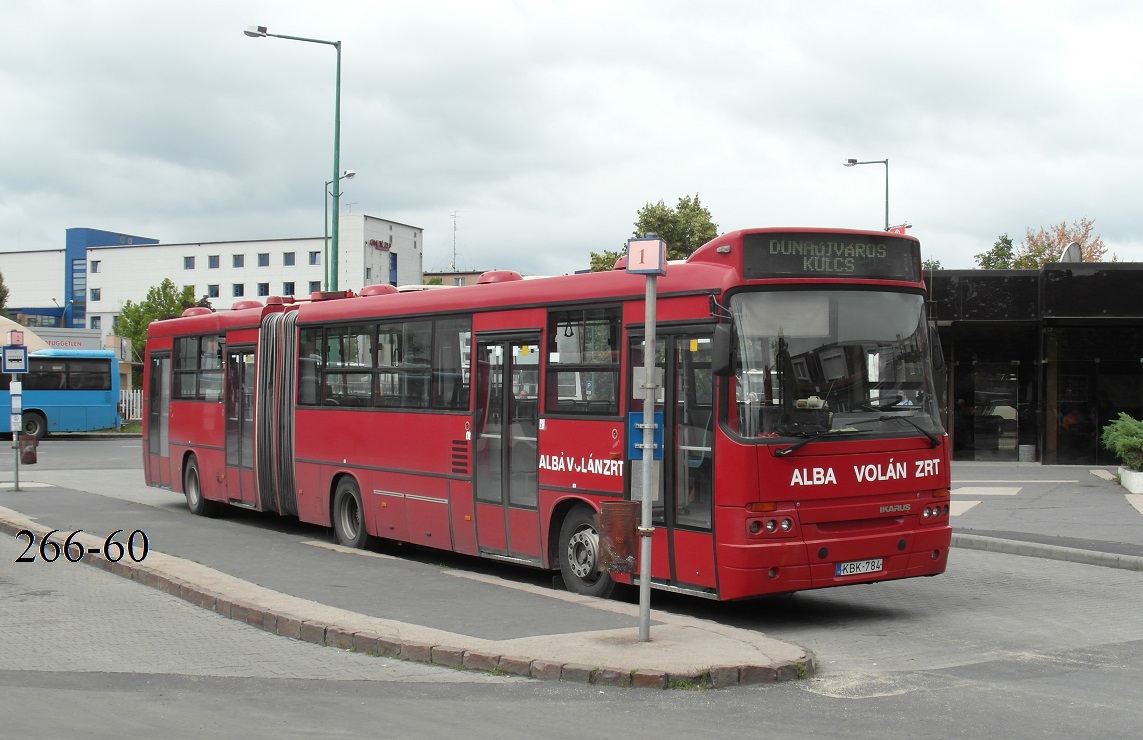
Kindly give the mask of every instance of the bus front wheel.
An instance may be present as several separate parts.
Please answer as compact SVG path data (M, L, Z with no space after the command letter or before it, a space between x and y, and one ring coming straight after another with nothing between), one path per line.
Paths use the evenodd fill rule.
M187 461L184 472L184 492L190 512L197 516L212 517L217 514L218 506L216 502L206 499L202 494L200 477L196 458L192 455Z
M22 434L33 436L37 439L42 439L47 436L48 429L45 417L37 412L31 411L23 414L22 423Z
M599 537L591 510L585 506L576 506L565 518L561 527L559 545L559 559L561 574L568 590L575 593L603 598L609 598L615 590L615 582L609 574L599 571Z
M336 537L340 545L360 550L365 547L369 539L366 528L360 491L355 481L350 477L346 476L339 481L334 495L332 517Z

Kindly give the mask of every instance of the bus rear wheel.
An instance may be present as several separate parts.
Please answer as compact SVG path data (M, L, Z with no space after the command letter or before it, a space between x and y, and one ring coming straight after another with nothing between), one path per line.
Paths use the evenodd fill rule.
M585 506L578 506L569 512L561 526L559 544L559 559L561 574L568 590L575 593L603 598L611 597L616 585L610 574L599 571L599 536L591 510Z
M40 439L46 437L48 432L46 418L38 412L30 411L23 414L22 421L22 433Z
M332 517L336 538L341 545L356 549L364 549L369 540L369 536L366 528L361 497L358 485L351 477L346 476L339 481L334 495Z
M218 509L217 502L206 499L202 493L200 477L196 458L192 455L187 461L184 472L184 492L190 512L196 516L213 517L217 515Z

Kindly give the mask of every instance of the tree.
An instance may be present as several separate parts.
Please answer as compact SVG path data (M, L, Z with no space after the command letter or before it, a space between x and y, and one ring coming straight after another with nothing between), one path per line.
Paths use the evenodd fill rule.
M648 203L638 212L632 236L639 238L653 232L666 241L668 249L667 259L684 259L702 245L718 235L718 226L712 221L710 211L700 203L698 193L693 198L689 196L680 197L676 208L669 208L662 199L657 204ZM610 270L626 250L614 251L606 250L600 253L591 253L591 271Z
M1046 229L1042 228L1035 232L1031 228L1027 229L1025 242L1015 256L1012 266L1019 269L1034 269L1050 262L1058 262L1069 242L1077 242L1080 246L1082 262L1102 262L1108 249L1099 235L1091 236L1095 220L1084 217L1074 223L1069 227L1065 220ZM1113 254L1111 261L1117 261L1117 257Z
M923 270L927 271L942 270L943 267L940 261L932 258L925 258L922 264Z
M626 252L618 251L605 250L599 253L593 252L591 254L590 268L592 272L608 271L612 270L617 260Z
M202 301L195 301L193 286L185 286L179 290L171 279L164 279L160 285L150 288L144 301L137 303L129 300L125 302L118 316L115 330L117 335L127 338L131 341L133 360L139 364L143 360L147 328L152 321L177 317L187 308L198 305L210 306L205 297Z
M9 295L9 290L4 281L2 272L0 272L0 316L8 317L7 306L7 302Z
M999 236L991 250L973 256L981 269L1008 269L1013 268L1014 252L1011 238L1006 233Z

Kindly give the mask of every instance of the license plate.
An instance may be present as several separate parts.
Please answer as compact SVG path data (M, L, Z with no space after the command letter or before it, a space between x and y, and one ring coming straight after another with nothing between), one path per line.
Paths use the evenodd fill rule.
M848 576L872 573L882 571L883 559L878 558L869 560L845 562L836 564L836 576Z

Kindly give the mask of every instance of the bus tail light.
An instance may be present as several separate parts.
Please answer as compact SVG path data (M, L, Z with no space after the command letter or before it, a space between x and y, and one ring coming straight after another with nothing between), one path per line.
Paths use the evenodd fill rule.
M795 523L791 517L767 517L765 518L751 518L747 520L747 529L749 538L759 538L780 537L787 538L795 536Z
M925 506L921 513L921 523L933 523L947 519L950 513L950 506L948 503L934 502ZM948 489L940 489L932 491L933 497L939 499L947 499L949 493Z

